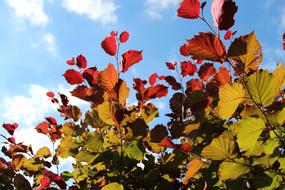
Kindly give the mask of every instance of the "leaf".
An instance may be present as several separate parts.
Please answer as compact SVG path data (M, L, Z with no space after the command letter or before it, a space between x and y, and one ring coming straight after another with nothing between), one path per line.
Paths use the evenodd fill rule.
M91 67L89 68L84 70L83 75L84 79L87 81L90 86L93 86L97 84L97 77L99 73L99 72L96 67Z
M237 135L237 142L240 148L241 149L245 151L255 146L258 141L258 139L260 135L265 128L265 124L263 120L259 118L251 118L250 117L240 120L239 125L235 130L235 132Z
M119 39L121 43L126 43L124 42L128 41L129 37L129 32L127 31L123 31L120 35Z
M127 99L129 96L130 90L128 86L127 85L126 81L122 80L119 80L119 84L118 97L118 101L121 105L125 105L125 103Z
M212 2L211 9L211 13L213 18L214 24L219 30L227 30L233 26L234 24L234 14L237 12L238 8L233 0L213 0Z
M190 61L184 61L180 63L181 65L181 75L184 77L188 75L192 76L193 75L197 72L197 68L196 65L195 65Z
M105 122L105 123L109 125L113 125L115 124L114 120L114 118L115 120L114 115L116 111L116 109L115 105L110 102L103 102L105 103L101 104L97 107L98 109L98 113L101 120Z
M170 99L169 102L169 106L172 112L178 115L182 113L182 106L184 106L185 96L183 93L177 92L179 93L175 93Z
M46 93L47 96L51 98L54 98L55 94L51 91L50 91Z
M181 84L177 82L175 78L172 76L166 76L164 79L171 87L173 90L177 90L181 89Z
M232 115L236 110L238 106L243 100L245 96L245 91L243 87L240 83L235 83L231 84L226 84L219 89L219 100L217 109L218 113L218 116L222 119L227 119L231 117Z
M47 122L42 122L36 126L35 128L39 134L40 133L47 135L48 133L49 135L49 128L50 124Z
M185 174L185 176L182 181L183 184L186 185L188 184L189 179L193 178L199 171L203 166L204 165L203 161L199 158L193 158L195 159L191 160L188 166L188 168Z
M84 56L80 54L81 55L77 56L76 60L76 64L79 68L84 69L87 67L87 61L85 57L86 56Z
M192 91L199 90L203 90L204 86L203 88L203 82L199 79L191 79L186 83L187 89L186 91Z
M51 156L52 154L48 147L43 147L39 149L36 153L35 157L40 157L47 158Z
M153 73L149 78L149 83L152 87L154 85L158 77L157 73Z
M247 162L242 158L238 159L233 160L236 162L230 161L225 161L220 164L218 172L219 172L219 175L222 180L234 180L243 175L250 172L250 167L245 165L247 165Z
M73 56L72 58L66 61L67 64L71 66L74 65L75 65L75 60Z
M150 100L148 99L153 99L162 97L167 95L168 93L168 88L166 86L159 84L155 86L151 86L146 89L144 93L145 101Z
M169 137L164 137L166 138L163 138L159 144L161 146L169 148L175 148L175 144L173 142Z
M76 122L81 118L82 114L81 110L76 106L69 106L67 110L66 109L66 114L68 117L74 119L72 120Z
M110 63L106 69L102 71L98 74L98 82L99 86L103 88L106 91L111 91L115 86L118 81L118 73L114 67L114 65Z
M285 68L283 63L278 63L278 67L274 70L273 75L273 76L276 86L277 93L281 94L282 90L284 89L285 83Z
M168 133L167 128L165 126L161 125L156 125L150 132L150 134L151 142L158 143L162 141L166 136L167 138Z
M211 143L202 150L202 156L208 159L213 160L217 160L232 159L236 157L237 155L237 153L235 151L236 145L235 147L235 142L232 136L229 132L225 131L227 132L222 133L219 137L213 139Z
M155 118L159 116L159 112L157 108L156 108L154 104L150 103L146 104L143 108L141 113L141 117L147 124L149 123Z
M14 184L16 189L19 190L32 190L32 188L29 181L21 174L16 174L14 177Z
M220 67L219 70L214 77L213 80L218 86L221 86L226 84L230 82L231 78L231 76L229 70L224 67Z
M110 183L103 187L101 190L124 190L124 189L123 185L122 185L118 183L114 182L115 183Z
M143 138L147 136L148 128L148 127L145 121L144 120L139 118L132 122L127 125L127 130L130 131L131 134L133 139L139 139Z
M4 129L6 129L9 134L12 135L13 135L15 130L18 128L18 124L17 123L9 124L7 123L2 125Z
M200 68L198 72L199 77L203 80L207 82L208 82L209 78L214 75L216 74L216 70L213 65L214 64L208 63L204 63L206 64L203 64Z
M188 19L195 19L199 17L200 13L200 0L183 0L180 4L180 6L177 11L177 16L180 17Z
M61 157L62 158L66 158L70 156L71 156L70 153L71 150L77 148L77 146L74 141L72 137L70 136L64 136L61 140L59 145L57 149L57 155Z
M44 164L37 158L28 158L30 159L26 159L23 164L23 168L24 168L29 171L36 172L44 168Z
M251 32L250 34L244 36L240 36L240 37L235 39L231 44L228 51L228 56L232 59L237 62L238 65L236 65L237 69L241 71L242 72L249 73L252 69L252 71L256 71L258 69L258 65L262 62L263 58L262 52L261 48L262 48L259 42L256 37L255 33Z
M123 152L125 156L129 157L130 159L134 159L139 161L143 160L143 153L141 149L139 147L136 141L132 141L130 144L126 145L124 145L123 150L125 151Z
M279 112L277 114L277 121L279 125L283 125L285 122L285 108L284 108Z
M187 56L191 55L193 59L208 60L221 63L225 61L226 59L226 53L225 51L226 49L224 45L219 39L217 36L212 33L208 32L206 33L200 32L199 34L194 36L194 38L190 39L185 45L180 47L180 51L182 55Z
M268 155L272 155L274 151L280 144L279 140L275 139L269 139L265 142L264 147L264 153Z
M170 62L166 62L166 65L169 70L175 70L176 69L176 65Z
M117 46L115 37L111 36L108 36L110 37L106 37L101 43L101 46L105 52L111 56L115 56L117 51Z
M19 154L15 156L12 158L12 164L15 170L20 170L24 163L27 158L21 154Z
M91 163L99 156L96 154L94 154L87 151L82 150L76 155L75 160L78 162L84 162Z
M128 69L131 66L141 61L143 57L142 56L142 51L132 50L130 50L126 52L122 55L122 72L125 73Z
M246 80L246 84L248 88L253 100L258 104L262 105L262 106L266 107L272 104L274 100L276 92L276 85L273 78L272 74L265 70L264 71L260 70L251 75L244 80ZM250 98L252 98L248 95L249 101L251 102ZM254 104L253 101L252 104Z

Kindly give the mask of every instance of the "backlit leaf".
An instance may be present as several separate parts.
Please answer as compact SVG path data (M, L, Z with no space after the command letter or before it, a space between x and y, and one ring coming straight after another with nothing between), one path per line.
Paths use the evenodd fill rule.
M129 157L130 159L134 159L139 161L142 160L143 160L143 153L141 149L139 147L136 141L132 141L130 144L126 145L123 146L123 148L125 156Z
M180 17L188 19L195 19L199 17L200 13L200 0L182 0L182 3L181 1L180 6L177 11L177 16Z
M142 51L132 50L130 50L126 52L122 55L122 72L125 73L128 69L131 66L139 62L143 59L142 55Z
M99 86L103 88L105 91L109 91L113 89L118 81L118 73L114 67L114 65L110 63L106 69L102 71L98 74L98 82Z
M242 175L250 172L250 167L245 165L247 164L246 161L241 158L240 159L236 159L233 161L225 161L220 164L219 169L219 175L222 180L234 180L241 176Z
M123 185L122 185L118 183L114 182L115 183L110 183L102 188L101 190L124 190L124 189Z
M114 116L116 109L115 105L110 102L104 102L104 103L99 105L98 108L98 112L100 119L104 121L106 123L110 125L114 125L115 124L114 120Z
M72 85L79 84L81 84L83 81L83 77L81 73L73 69L70 69L66 71L63 76L64 76L67 82Z
M195 158L189 163L188 168L185 174L185 176L182 181L183 184L186 185L188 184L188 180L194 177L204 164L201 160L200 158Z
M277 93L281 94L279 93L284 89L285 83L285 68L283 63L278 63L278 67L274 70L273 75L274 80L276 85L277 91Z
M216 74L216 70L213 65L214 64L208 63L204 63L206 64L203 64L200 68L198 72L199 77L203 80L207 82L208 82L208 79L212 76Z
M48 147L43 147L39 149L36 153L35 157L42 157L47 158L51 156L52 154Z

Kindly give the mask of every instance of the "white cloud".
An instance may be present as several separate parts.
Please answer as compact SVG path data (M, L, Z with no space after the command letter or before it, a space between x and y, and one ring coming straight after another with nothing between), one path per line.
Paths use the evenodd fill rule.
M116 23L117 19L117 14L116 16L115 12L119 6L115 4L113 0L63 0L63 5L68 11L77 13L77 14L81 15L85 15L90 19L97 21L103 24L104 25L109 24Z
M283 62L285 61L285 57L284 50L280 48L267 48L263 50L264 54L264 57L267 59L262 63L261 67L269 70L272 71L276 68L278 62Z
M49 22L49 18L44 11L44 3L47 2L53 2L50 0L5 0L12 9L13 9L16 16L18 18L22 20L28 20L32 25L39 26L47 26L45 25Z
M37 124L37 122L41 121L49 114L56 111L56 107L50 101L46 95L48 91L60 92L68 96L71 104L79 106L84 106L88 104L75 97L72 97L69 92L71 89L67 88L62 85L58 85L58 87L54 88L46 88L35 84L31 84L26 87L27 92L27 96L21 95L11 96L4 98L1 103L2 111L2 115L5 119L7 123L8 121L12 122L16 122L21 125L30 126Z
M171 6L175 6L177 5L179 1L177 0L147 0L145 4L146 6L146 12L149 17L153 19L161 19L162 17L162 12L167 9L171 7Z
M50 33L45 33L47 34L43 34L45 35L43 36L41 41L43 45L44 48L45 46L45 49L53 55L56 55L57 51L56 39L54 35Z

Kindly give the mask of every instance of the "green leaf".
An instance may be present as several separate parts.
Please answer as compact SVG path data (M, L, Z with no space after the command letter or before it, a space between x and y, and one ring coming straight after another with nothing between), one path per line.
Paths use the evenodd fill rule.
M132 141L130 144L126 145L123 146L123 151L124 155L130 158L130 159L134 159L139 161L143 160L143 155L144 155L142 151L139 147L136 141Z
M76 156L75 158L77 162L83 162L92 163L98 156L97 154L93 154L87 151L80 151Z
M277 157L273 157L270 155L264 155L264 156L256 158L253 159L253 164L252 164L253 166L258 165L263 167L268 168L274 164L274 162L279 158Z
M258 65L262 62L263 58L262 52L261 48L262 48L261 44L258 41L254 32L252 32L249 34L244 36L240 36L240 37L235 39L231 44L228 51L228 55L231 59L235 60L238 64L237 68L240 70L246 72L244 73L249 73L250 71L254 71L258 69Z
M250 118L250 117L240 120L239 125L240 126L235 128L235 132L237 133L237 141L240 148L240 149L245 150L252 149L257 143L260 135L265 128L265 124L263 120L259 118Z
M285 171L285 158L279 158L278 161L280 163L280 167L279 168Z
M98 135L90 135L87 137L86 144L84 146L85 150L87 148L94 152L101 152L103 149L103 142L100 136Z
M57 154L62 158L66 158L70 156L71 156L70 153L71 149L76 149L78 146L74 141L72 137L70 136L66 136L62 138L60 143L57 149Z
M235 151L235 142L231 134L227 131L226 131L218 137L213 139L213 141L207 146L202 150L202 156L208 159L215 160L233 159L234 158L238 155L237 154Z
M231 117L232 115L236 110L238 106L243 100L245 96L245 92L243 86L239 83L235 83L233 84L226 84L222 86L219 90L219 97L220 99L218 105L218 116L222 119L227 119Z
M249 103L254 104L251 99L252 98L256 103L266 107L272 104L274 100L276 92L276 84L275 84L273 76L268 71L264 70L264 71L261 70L256 72L248 77L245 78L247 86L251 95L251 98L249 94L248 95Z
M241 158L239 159L235 159L233 163L233 161L224 161L220 164L219 169L219 175L222 180L234 180L241 176L242 175L250 172L250 167L247 166L247 162L243 159Z
M103 187L101 190L124 190L124 189L123 185L122 185L118 183L114 182L115 183L111 183Z
M276 147L277 148L280 144L278 139L268 139L265 143L264 150L265 154L269 155L273 154L273 153Z
M109 125L113 125L115 124L114 120L114 116L116 109L115 105L110 102L104 102L104 103L99 105L98 108L98 112L100 119L104 121L105 123Z
M36 153L35 157L42 157L47 158L51 156L52 154L48 147L43 147L39 149Z

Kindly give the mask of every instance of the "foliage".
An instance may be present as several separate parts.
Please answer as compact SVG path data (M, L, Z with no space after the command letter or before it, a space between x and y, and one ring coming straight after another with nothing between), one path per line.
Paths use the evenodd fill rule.
M141 50L128 50L120 56L120 48L129 38L129 34L126 30L120 34L113 32L102 41L101 46L106 53L114 58L115 64L109 64L105 69L100 71L95 67L88 67L87 60L82 54L66 62L71 67L63 75L68 83L73 86L72 95L90 104L90 108L85 114L75 105L71 105L67 97L60 93L56 97L53 92L46 92L53 104L57 105L58 111L65 121L60 125L54 117L48 117L35 127L37 131L49 137L55 149L43 147L34 153L32 147L19 142L13 137L14 131L18 128L18 124L3 124L3 128L7 130L8 136L0 135L6 140L2 148L5 158L0 158L0 188L11 189L96 189L220 189L282 189L285 185L285 96L284 92L285 78L285 69L282 63L271 73L258 67L263 59L261 46L254 32L233 39L236 33L229 30L234 24L234 16L238 8L233 0L213 0L211 8L215 29L206 21L203 13L206 3L198 0L182 0L177 15L187 19L199 19L209 26L210 32L200 32L180 47L180 53L186 60L165 63L175 76L152 74L147 81L139 78L134 78L133 85L137 100L137 105L128 105L126 101L130 93L130 89L122 76L131 67L143 59ZM151 121L160 115L158 110L151 100L166 96L171 87L173 94L169 101L171 112L166 115L169 119L169 123L152 126ZM71 158L75 160L72 171L58 171L60 159ZM221 38L222 30L226 30L224 39ZM27 177L32 177L33 183L28 182Z

